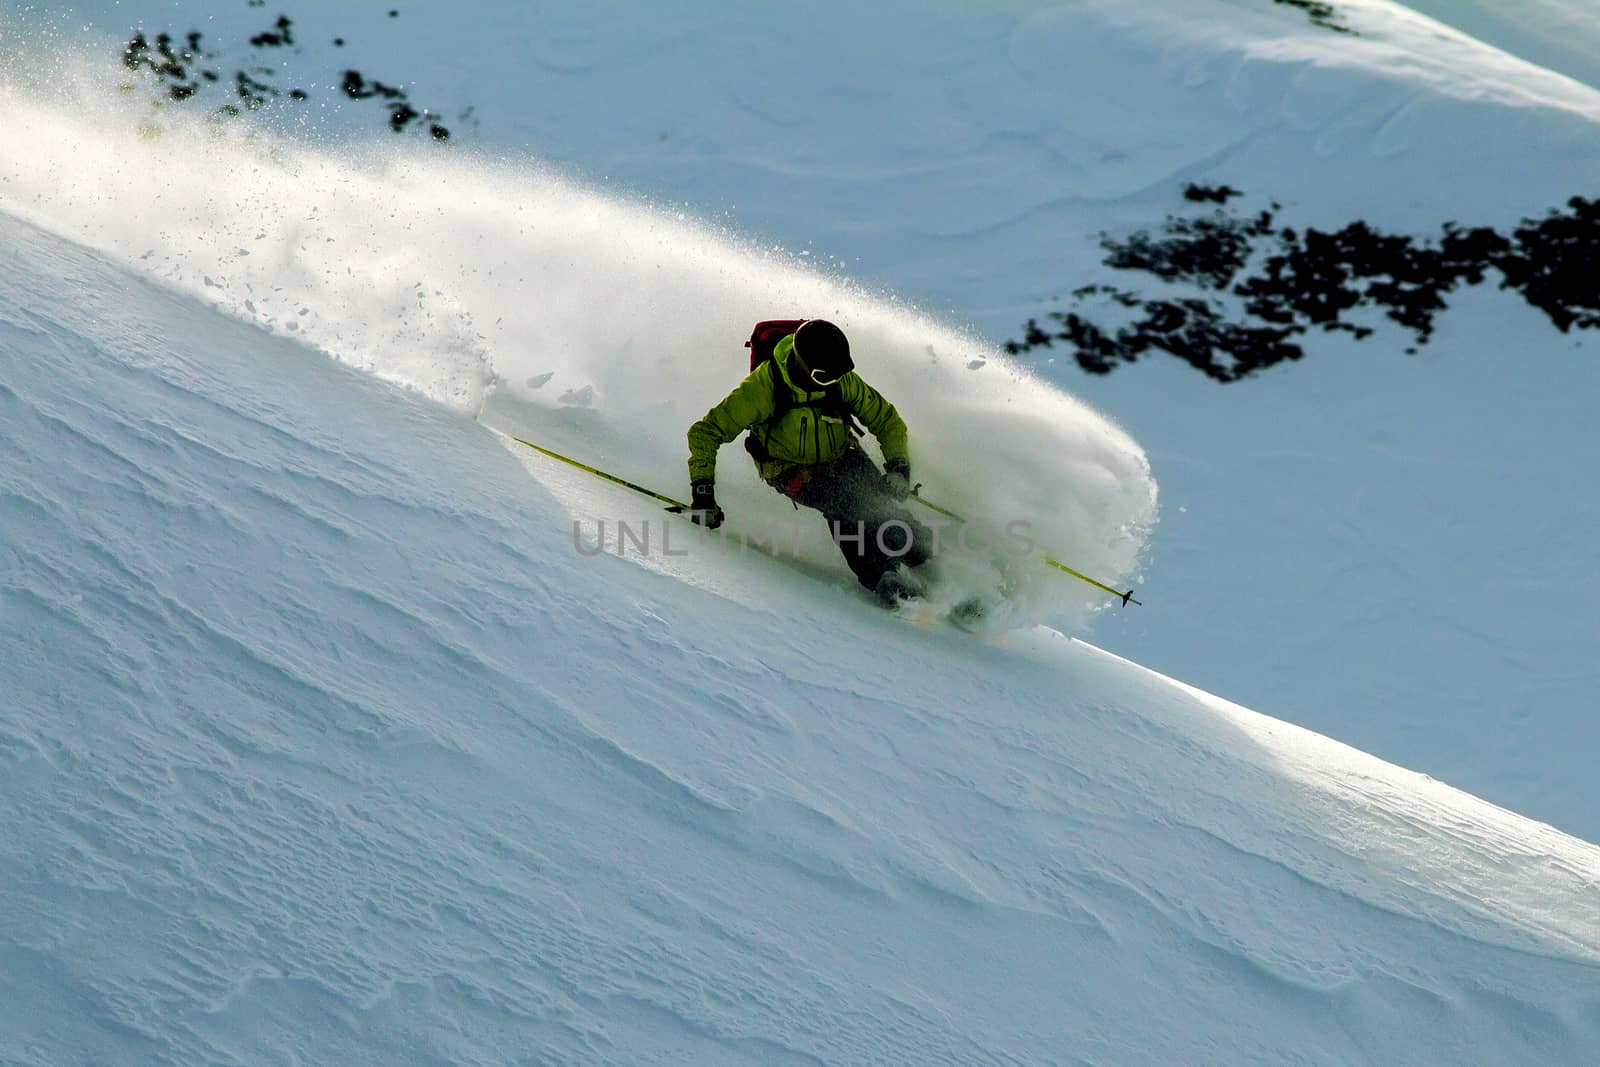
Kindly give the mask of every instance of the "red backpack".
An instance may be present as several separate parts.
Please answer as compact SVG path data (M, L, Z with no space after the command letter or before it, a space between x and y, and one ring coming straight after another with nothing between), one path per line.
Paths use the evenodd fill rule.
M750 349L750 370L754 371L760 364L770 359L776 345L782 338L794 334L806 320L769 320L758 322L752 332L750 339L745 342L745 347Z

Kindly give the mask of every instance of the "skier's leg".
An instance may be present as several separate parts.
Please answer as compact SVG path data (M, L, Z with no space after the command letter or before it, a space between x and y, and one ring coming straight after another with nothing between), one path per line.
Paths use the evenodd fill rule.
M920 567L930 559L934 537L930 529L914 519L910 513L902 508L893 507L886 512L881 512L867 523L874 545L893 562L901 563L910 568Z
M873 590L883 572L884 562L872 542L872 532L862 511L869 487L858 464L848 459L852 454L848 453L838 460L808 468L805 480L791 496L794 501L820 512L827 524L830 536L846 562L863 586Z
M894 570L902 563L913 568L928 560L932 533L918 523L891 497L883 474L865 453L855 448L831 463L813 468L812 478L794 499L823 513L834 541L862 585L876 590L885 574Z
M882 569L889 569L899 563L915 569L927 562L932 553L933 535L930 529L915 519L905 504L893 496L886 477L863 451L856 449L840 459L839 464L846 465L841 478L847 509L864 521L869 544L883 560Z

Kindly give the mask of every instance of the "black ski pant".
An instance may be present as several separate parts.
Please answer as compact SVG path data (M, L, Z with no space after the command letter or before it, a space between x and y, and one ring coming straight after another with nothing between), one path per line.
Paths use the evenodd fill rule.
M854 447L832 462L804 467L769 482L798 504L820 511L828 522L831 538L862 585L873 590L884 573L901 563L915 568L928 560L933 532L915 520L890 491L887 478L863 450Z

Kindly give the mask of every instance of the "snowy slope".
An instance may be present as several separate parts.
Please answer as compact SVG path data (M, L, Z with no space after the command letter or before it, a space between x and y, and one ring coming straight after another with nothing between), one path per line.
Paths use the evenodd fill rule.
M319 141L371 135L374 101L348 101L336 88L345 67L397 82L452 123L456 148L540 159L590 184L649 195L668 217L609 216L608 241L563 225L572 242L532 247L497 230L482 251L524 269L474 277L447 243L438 271L419 271L440 245L401 181L376 210L329 223L302 211L301 189L259 188L178 151L147 144L139 181L82 152L140 125L92 95L68 108L89 132L0 145L38 180L8 202L34 219L196 288L234 253L207 233L272 234L271 284L290 294L359 262L356 283L310 306L310 315L358 319L311 338L345 359L470 405L496 377L499 423L526 427L528 411L612 385L637 309L674 339L672 374L688 352L705 354L646 444L619 442L613 425L578 442L651 478L678 479L680 414L719 395L747 322L812 285L739 251L660 269L691 284L655 286L654 248L684 248L669 216L685 210L876 284L970 329L909 318L883 363L888 386L960 389L1000 367L992 349L1081 283L1125 280L1103 266L1096 235L1148 228L1182 207L1184 182L1232 183L1249 211L1280 201L1283 225L1337 227L1358 218L1406 233L1433 233L1445 221L1505 227L1593 191L1600 103L1577 69L1528 44L1557 38L1572 55L1600 48L1586 4L1416 5L1457 30L1384 0L1337 3L1339 34L1291 6L1258 1L823 5L801 21L770 5L524 5L482 0L394 9L328 4L296 11L293 48L248 47L275 14L246 4L177 4L136 12L112 0L12 7L4 59L11 80L59 96L76 75L62 55L84 51L101 70L130 32L204 30L219 67L263 61L312 96L265 117ZM1594 467L1600 456L1583 401L1600 386L1581 337L1558 335L1517 297L1487 288L1457 295L1422 355L1402 359L1408 336L1390 331L1358 346L1342 336L1311 337L1307 361L1225 389L1160 360L1091 380L1062 352L1031 367L1116 418L1148 455L1165 503L1142 567L1150 610L1099 617L1095 638L1120 653L1421 770L1593 840L1600 838L1594 635L1600 632ZM977 472L945 468L941 490L966 493L1001 469L1018 472L995 506L1005 514L1041 475L1050 487L1090 485L1073 466L1040 472L1013 453ZM751 58L772 46L774 26L817 73L811 80L760 77ZM1063 555L1122 572L1137 541L1114 534L1061 545ZM910 406L922 442L979 441L991 433ZM514 176L473 194L491 220L542 180ZM955 368L989 356L977 373L922 383L914 356L928 342ZM257 208L189 213L189 196L225 189ZM305 305L283 297L252 317L285 330ZM101 187L115 194L95 211L47 194ZM532 212L581 218L571 198L540 196ZM734 490L745 513L770 501L748 483ZM419 307L411 290L421 278L445 296ZM604 300L540 299L597 285ZM150 131L171 121L133 94ZM321 179L320 209L349 176ZM239 288L207 294L241 308ZM1042 450L1070 458L1078 440Z
M1599 849L1367 756L1041 630L996 645L886 617L843 587L761 558L686 556L681 576L572 551L572 506L628 508L631 502L514 451L471 421L141 279L13 219L1 220L1 588L0 821L0 1059L16 1064L190 1062L491 1063L1586 1062L1600 1045Z
M229 126L223 137L132 92L111 103L96 66L127 37L124 4L16 5L0 15L0 617L0 1062L1591 1063L1600 1049L1600 850L1524 815L1598 838L1592 768L1596 557L1592 362L1508 293L1463 295L1421 357L1333 338L1288 372L1223 390L1160 361L1085 380L1063 358L1027 373L997 355L996 341L1099 267L1095 233L1154 225L1187 180L1228 181L1283 200L1294 225L1509 223L1577 193L1595 163L1595 94L1385 3L1339 5L1362 37L1334 35L1282 5L1150 3L838 6L788 30L827 73L798 92L730 61L769 39L776 9L537 8L481 0L401 12L330 5L301 13L279 77L318 92L263 118L318 146ZM723 552L631 496L539 459L495 431L527 432L678 492L684 425L725 389L748 321L798 303L844 318L913 422L919 473L956 505L1038 521L1070 560L1115 578L1144 571L1146 609L1095 617L1087 589L1033 570L1031 607L1125 655L1446 779L1434 781L1043 629L983 642L868 606L826 550L792 562ZM449 151L363 144L371 112L314 80L348 62L451 117L478 104ZM165 6L147 27L243 39L264 17L245 4ZM573 537L601 519L653 523L650 558L584 557ZM723 473L738 522L760 523L774 504L730 452ZM1510 376L1504 351L1540 369Z
M1494 46L1534 66L1569 77L1592 88L1600 88L1600 9L1582 0L1519 0L1515 3L1492 3L1485 0L1412 0L1407 6L1481 42Z

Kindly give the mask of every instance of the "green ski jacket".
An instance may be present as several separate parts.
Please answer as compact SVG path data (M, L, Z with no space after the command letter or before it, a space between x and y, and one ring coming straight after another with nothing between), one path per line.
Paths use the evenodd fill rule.
M854 442L845 419L824 415L820 408L800 405L821 403L826 393L794 386L786 368L794 346L792 334L776 343L772 358L758 366L723 400L687 431L690 454L688 464L690 483L714 480L717 451L747 429L772 459L756 463L760 477L767 481L800 466L829 462L843 454ZM909 460L906 425L892 404L851 370L838 381L844 405L878 441L886 461L897 459ZM776 390L787 390L795 404L777 420L772 419L777 410Z

